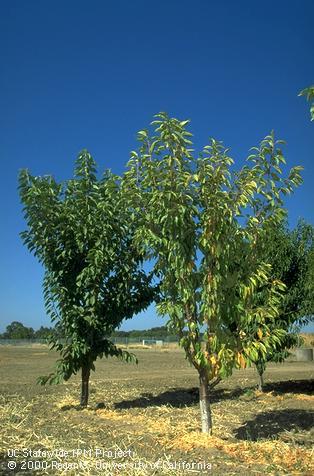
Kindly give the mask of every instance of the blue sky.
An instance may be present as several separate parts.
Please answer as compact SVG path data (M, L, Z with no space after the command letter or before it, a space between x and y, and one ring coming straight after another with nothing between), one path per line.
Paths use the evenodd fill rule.
M0 20L0 131L2 184L0 188L1 240L1 288L0 332L14 319L35 328L50 324L43 307L41 282L43 273L41 267L22 244L18 234L24 227L17 189L17 171L27 166L34 175L53 174L59 181L71 177L75 158L82 147L89 150L102 170L109 167L116 173L121 173L131 150L136 147L136 132L149 124L154 114L162 110L181 119L191 118L196 147L201 148L212 137L224 140L237 164L241 165L250 147L255 145L274 128L277 137L288 141L285 149L288 165L304 165L304 183L286 203L292 227L301 216L314 225L313 203L314 163L314 124L309 121L309 109L304 99L297 97L299 91L314 82L313 33L314 2L310 0L294 1L212 1L206 0L114 1L33 1L2 0ZM151 310L127 323L122 328L146 328L164 323Z

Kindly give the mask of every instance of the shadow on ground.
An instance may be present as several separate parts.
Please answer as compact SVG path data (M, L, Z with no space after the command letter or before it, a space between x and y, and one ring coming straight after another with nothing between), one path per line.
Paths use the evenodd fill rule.
M290 393L299 394L303 394L314 395L314 382L313 378L308 380L292 380L284 381L269 383L265 384L264 389L265 392L269 392L272 391L276 394Z
M198 403L199 399L199 389L194 387L189 389L183 388L175 388L156 395L149 393L143 393L140 397L130 400L125 400L115 404L115 408L119 409L140 408L145 408L155 406L167 405L178 408L186 406L192 406ZM297 393L312 394L314 380L295 380L291 381L282 381L265 385L264 392L274 392L274 394L290 393ZM211 402L214 403L220 401L235 399L247 395L254 395L255 386L251 386L246 388L238 387L234 389L220 388L214 389L211 394ZM99 403L99 408L105 404Z
M74 405L68 404L70 405L65 405L60 408L61 411L78 410L77 411L83 410L83 408L78 405Z
M0 472L1 476L12 476L16 474L22 474L26 476L28 475L35 474L30 470L26 470L23 468L21 468L21 462L17 461L16 457L11 457L6 453L2 453L1 451L0 456ZM10 466L16 462L16 466Z
M233 432L236 439L255 441L261 439L266 439L273 438L285 431L296 432L311 430L314 424L314 412L305 410L293 409L285 409L259 413L254 419L247 422ZM295 434L294 441L300 444L305 444L310 443L303 439L305 436Z
M150 393L144 393L138 398L131 400L126 400L116 403L115 408L125 409L132 408L145 408L155 406L167 405L180 408L186 406L191 406L197 404L199 400L199 392L198 388L194 387L189 389L182 388L178 388L163 392L158 395L154 395ZM239 387L233 390L219 389L212 391L211 401L212 403L223 400L237 398L247 392L247 389L243 389Z

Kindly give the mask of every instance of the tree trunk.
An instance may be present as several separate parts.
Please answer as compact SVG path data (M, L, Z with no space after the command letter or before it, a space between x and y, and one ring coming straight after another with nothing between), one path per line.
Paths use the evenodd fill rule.
M200 408L201 416L202 432L212 434L212 422L210 405L209 390L209 382L207 373L206 369L200 369L199 372L199 378L200 384L199 388Z
M255 365L258 375L258 389L259 391L263 391L264 384L264 380L263 376L266 369L266 362L261 359L257 361L256 360Z
M81 391L81 395L80 406L82 407L86 407L88 403L89 393L89 383L90 371L90 367L87 363L82 366L82 370Z
M263 391L264 382L263 373L265 373L261 370L258 370L259 381L258 384L258 389L259 391Z

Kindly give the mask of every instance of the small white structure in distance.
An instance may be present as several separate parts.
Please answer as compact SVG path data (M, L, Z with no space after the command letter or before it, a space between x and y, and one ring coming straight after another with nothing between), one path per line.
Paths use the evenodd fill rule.
M143 339L142 344L144 346L155 345L159 347L162 347L164 341L162 340Z

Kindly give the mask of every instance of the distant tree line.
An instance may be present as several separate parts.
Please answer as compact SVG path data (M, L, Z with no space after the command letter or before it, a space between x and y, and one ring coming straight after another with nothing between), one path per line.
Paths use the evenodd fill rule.
M54 329L42 326L37 330L35 330L31 327L24 326L21 322L14 321L7 326L5 332L0 335L0 339L45 339L49 337L54 331Z
M149 329L143 330L117 331L113 332L112 336L115 337L138 338L136 337L146 338L144 337L151 338L159 338L161 339L173 336L175 336L175 334L170 332L167 328L166 326L161 326L159 327L154 327Z
M62 331L58 326L54 327L48 327L42 326L35 331L32 327L28 327L18 321L14 321L7 326L5 332L0 335L0 339L50 339L52 335L60 338L64 337ZM118 330L112 333L112 337L119 338L119 337L126 338L156 338L163 339L175 335L168 331L166 326L159 327L155 327L144 330L134 330L126 331Z

